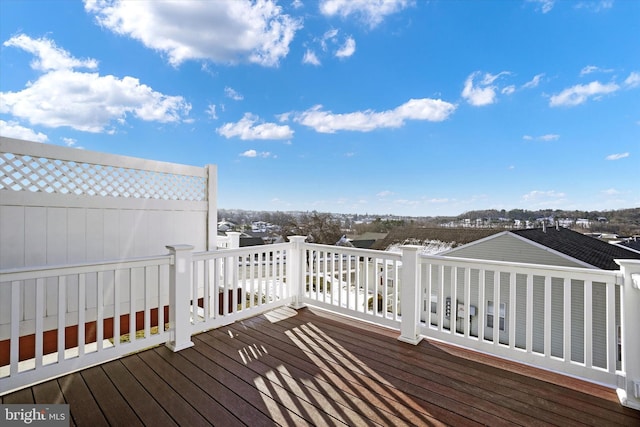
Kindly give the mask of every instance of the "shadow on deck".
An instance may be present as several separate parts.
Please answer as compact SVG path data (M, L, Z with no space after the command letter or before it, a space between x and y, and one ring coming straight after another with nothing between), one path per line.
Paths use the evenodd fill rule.
M69 403L73 425L96 427L102 425L181 425L260 426L283 425L349 425L415 426L440 425L597 425L640 425L640 412L620 406L615 390L440 343L423 340L417 347L397 341L398 332L309 308L298 311L282 308L257 317L194 336L195 346L174 354L164 346L151 349L28 388L2 397L2 403Z

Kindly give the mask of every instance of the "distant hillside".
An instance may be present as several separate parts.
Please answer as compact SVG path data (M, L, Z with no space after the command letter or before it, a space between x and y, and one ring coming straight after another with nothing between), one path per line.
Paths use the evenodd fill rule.
M445 243L452 243L451 247L456 247L504 231L499 229L461 228L434 228L410 227L397 227L391 230L384 239L376 241L372 247L374 249L385 250L393 245L404 244L417 244L422 245L430 242L437 241Z

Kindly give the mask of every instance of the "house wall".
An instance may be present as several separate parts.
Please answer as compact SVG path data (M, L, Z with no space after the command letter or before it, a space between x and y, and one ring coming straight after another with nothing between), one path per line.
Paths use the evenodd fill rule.
M571 260L522 240L507 233L484 240L447 251L446 255L450 256L466 258L491 260L548 265L575 267L585 267L585 265Z

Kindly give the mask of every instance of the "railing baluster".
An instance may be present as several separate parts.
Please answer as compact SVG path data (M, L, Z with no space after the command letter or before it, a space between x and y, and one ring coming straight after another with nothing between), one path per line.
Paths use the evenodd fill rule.
M114 270L114 281L113 285L114 305L113 328L113 341L116 348L120 346L120 286L121 280L118 279L122 274L121 270Z
M584 303L584 312L585 356L585 366L589 368L593 367L593 318L592 314L593 306L592 300L593 290L593 282L585 280L584 284L585 288Z
M551 288L552 284L552 279L549 275L545 276L544 285L545 289L544 290L544 354L546 358L550 357L551 351L551 334L552 326L551 322L552 318L552 302L551 304L552 290Z
M128 268L129 276L129 328L128 332L129 336L129 342L132 343L136 340L136 314L135 303L134 272L133 268Z
M10 375L14 375L18 373L19 364L19 340L20 334L19 330L20 320L20 294L21 292L20 281L13 281L11 284L11 311L10 360Z
M606 317L607 321L606 334L606 341L607 367L607 371L615 375L617 358L617 335L616 318L615 311L616 313L615 292L615 283L611 282L605 282L606 290Z
M571 298L571 280L564 278L563 281L563 320L564 324L563 331L563 358L566 363L571 363L571 347L572 343L571 334L571 329L572 325L571 318L571 307L572 303Z
M58 279L58 303L57 312L58 316L57 341L58 363L62 363L65 358L65 338L66 316L66 276L60 276Z
M81 357L85 354L85 332L86 324L85 326L86 318L85 305L86 283L86 274L78 274L78 322L77 326L78 332L78 356Z
M101 271L97 273L97 280L96 309L96 336L97 352L103 351L104 330L104 272Z
M44 284L44 278L38 278L36 281L36 297L35 320L36 321L35 328L35 368L38 369L42 367L43 363L43 351L44 325L43 327L45 313L44 308L44 291L45 293Z
M510 270L509 275L509 327L509 346L511 349L515 349L516 343L516 307L517 303L516 294L516 273Z

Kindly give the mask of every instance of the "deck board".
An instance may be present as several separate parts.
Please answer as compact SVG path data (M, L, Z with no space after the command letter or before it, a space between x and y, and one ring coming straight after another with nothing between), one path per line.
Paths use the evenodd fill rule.
M612 389L449 345L425 340L415 346L397 340L398 332L352 320L316 309L307 308L301 310L281 309L194 336L194 346L176 353L163 346L151 349L31 387L2 397L2 403L69 403L73 425L94 427L104 425L273 426L333 425L342 426L435 426L439 425L472 426L485 425L640 426L640 412L622 407Z

